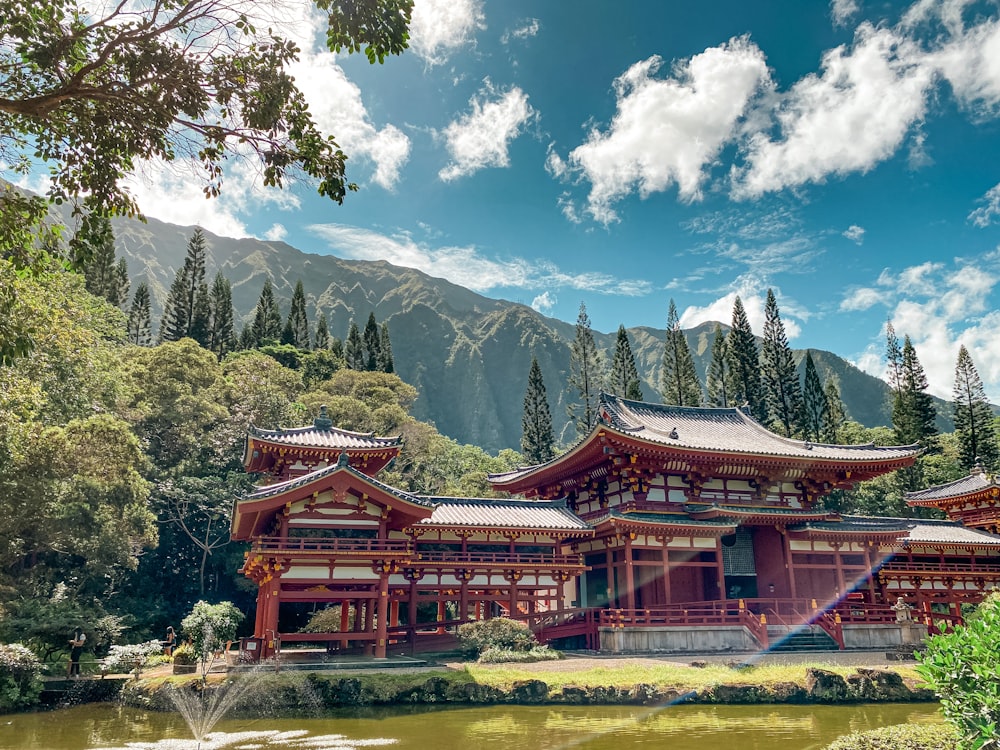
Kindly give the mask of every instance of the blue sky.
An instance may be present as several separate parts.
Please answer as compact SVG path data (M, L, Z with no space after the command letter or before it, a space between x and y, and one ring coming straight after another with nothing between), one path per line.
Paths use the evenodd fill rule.
M766 289L775 289L792 346L829 349L881 375L885 320L913 339L936 394L950 398L958 345L967 345L993 399L1000 401L1000 251L1000 8L993 2L868 2L864 0L716 0L712 2L577 0L416 0L410 52L381 66L324 52L320 21L306 13L284 31L298 37L305 51L295 73L318 120L349 154L349 177L361 186L341 207L318 198L304 182L282 192L262 190L254 170L235 164L220 200L202 200L198 183L183 172L149 166L134 186L145 213L172 222L201 225L220 234L284 240L305 251L408 265L483 293L529 304L544 313L572 322L582 300L598 330L641 325L664 327L670 297L678 304L684 327L731 316L733 297L740 294L759 334Z

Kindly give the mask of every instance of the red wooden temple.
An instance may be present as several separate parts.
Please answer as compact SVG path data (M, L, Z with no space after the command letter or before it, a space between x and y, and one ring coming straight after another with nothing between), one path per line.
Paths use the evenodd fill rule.
M753 650L803 628L823 631L839 648L891 646L906 641L912 610L918 623L934 628L961 619L961 603L977 601L1000 580L998 521L969 523L995 506L996 484L965 501L947 493L967 489L960 483L910 495L911 505L934 503L945 511L979 502L974 512L945 521L847 516L820 508L817 501L828 493L913 464L917 446L829 445L787 439L772 433L739 410L673 407L603 396L595 428L567 452L546 463L489 478L495 488L520 497L506 500L417 496L386 485L374 476L399 453L402 440L338 430L323 412L312 426L285 430L249 429L245 459L247 471L264 473L268 482L234 504L232 538L251 542L243 572L260 586L252 645L265 657L287 642L319 642L338 650L364 650L383 658L391 649L428 647L460 623L500 615L526 619L543 641L575 637L580 644L609 651ZM326 633L299 633L303 610L339 604L339 624Z

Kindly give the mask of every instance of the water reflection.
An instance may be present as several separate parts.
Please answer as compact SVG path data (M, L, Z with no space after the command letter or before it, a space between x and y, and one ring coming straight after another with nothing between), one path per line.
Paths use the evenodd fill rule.
M492 707L436 710L395 710L341 712L318 719L225 719L204 740L202 750L347 750L389 745L398 750L639 750L668 747L672 750L700 750L715 746L745 750L816 750L846 732L895 724L938 721L936 704L886 704L862 706L713 706L675 705L657 708L590 706ZM166 714L108 705L90 705L46 713L0 716L0 750L194 750L189 729L177 714Z

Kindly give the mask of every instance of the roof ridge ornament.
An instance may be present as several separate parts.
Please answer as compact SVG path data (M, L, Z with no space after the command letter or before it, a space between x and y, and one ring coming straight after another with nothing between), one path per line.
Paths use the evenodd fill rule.
M327 407L325 404L320 406L320 410L319 415L315 418L314 423L315 429L323 431L329 431L332 427L333 424L327 413Z
M345 450L340 453L336 466L339 468L349 468L349 458L348 454Z

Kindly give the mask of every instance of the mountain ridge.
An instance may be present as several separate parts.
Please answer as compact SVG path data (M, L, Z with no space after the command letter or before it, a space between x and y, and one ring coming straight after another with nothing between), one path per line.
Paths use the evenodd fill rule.
M284 317L296 282L303 281L310 325L314 326L320 310L326 314L331 335L344 339L352 320L363 326L370 312L389 326L397 374L420 391L412 412L416 418L434 423L440 431L462 443L472 443L490 451L519 447L524 394L532 354L539 358L558 442L571 443L576 436L566 414L567 394L565 389L575 325L546 316L521 303L489 298L449 281L383 261L354 260L308 253L281 241L225 238L203 230L206 240L206 272L209 282L218 270L230 280L239 327L250 321L266 275L270 277ZM187 242L196 227L183 227L150 218L144 223L131 219L113 220L118 252L126 261L134 288L142 279L149 283L155 332L170 285L185 256ZM849 417L867 426L891 424L889 386L832 352L810 348L821 379L836 377ZM645 399L659 401L658 387L665 330L645 326L628 328ZM711 357L711 341L716 323L705 323L685 331L702 383ZM595 342L609 364L617 333L594 331ZM793 350L800 370L807 350ZM951 429L945 418L938 417L943 428ZM939 415L945 402L937 400Z

